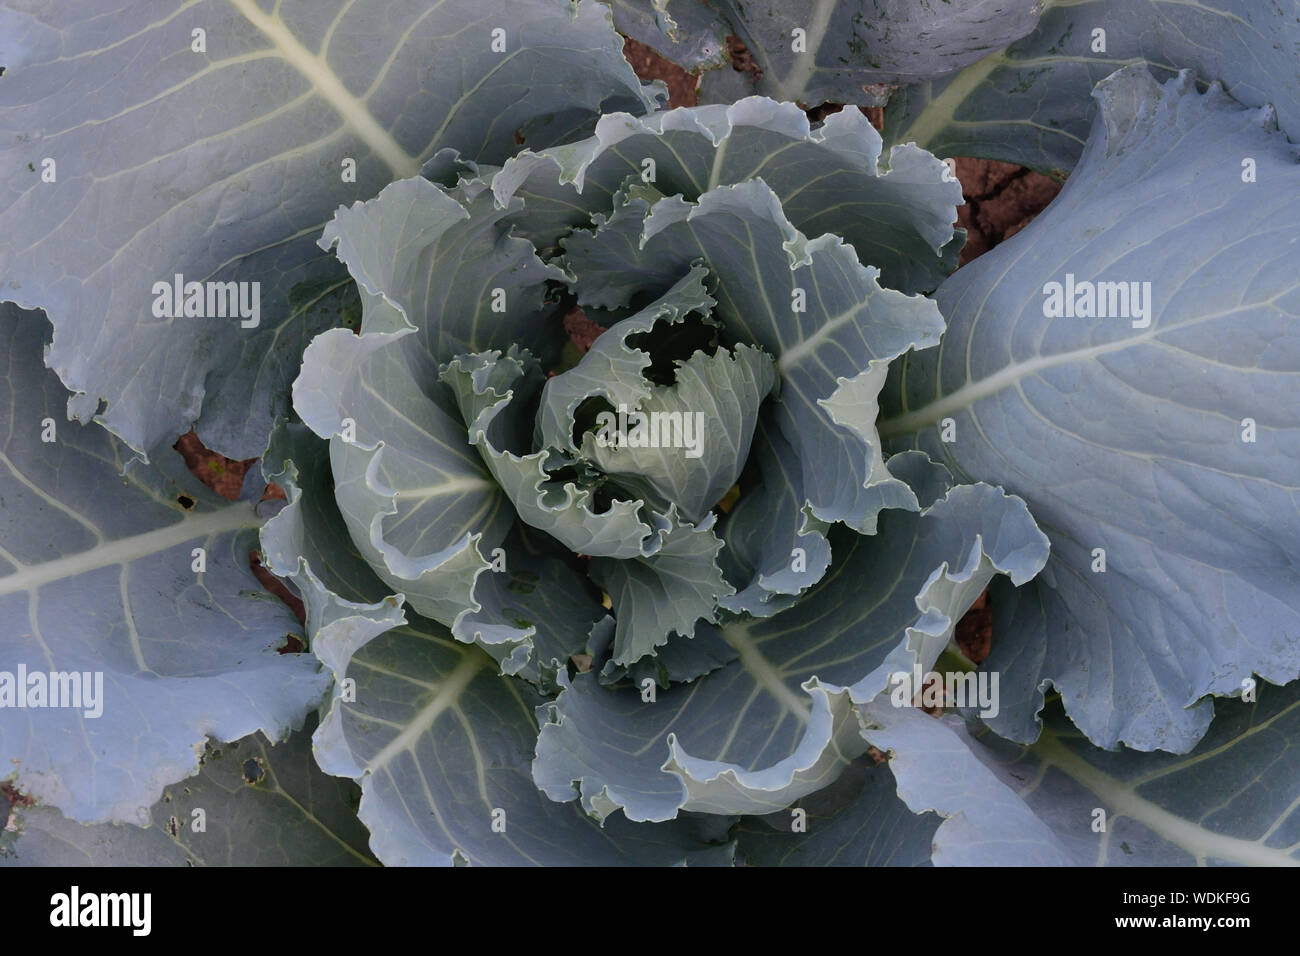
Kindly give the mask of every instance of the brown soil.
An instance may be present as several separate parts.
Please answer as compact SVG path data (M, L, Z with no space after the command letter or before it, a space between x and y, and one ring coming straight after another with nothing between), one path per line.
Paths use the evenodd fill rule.
M726 37L729 58L732 68L738 72L750 73L751 82L756 83L764 74L751 53L739 37L733 35Z
M987 590L985 590L957 624L954 635L957 645L965 657L976 664L981 664L988 656L991 651L992 639L992 613Z
M585 354L600 334L604 332L605 328L587 316L581 308L575 305L564 317L563 321L564 329L581 354Z
M1060 184L1045 176L1021 167L995 161L962 157L957 159L957 176L962 185L966 204L958 208L958 223L969 231L967 241L961 253L960 264L964 265L1026 227L1060 191Z
M638 77L644 82L663 80L669 88L668 108L697 106L697 77L662 57L647 46L630 38L626 38L623 51L624 56L632 66Z
M233 460L211 451L204 446L193 430L180 437L173 447L183 458L189 471L218 495L232 501L239 497L248 470L257 459ZM257 551L249 551L250 569L262 586L282 600L294 613L300 624L305 624L305 608L303 602L277 577L261 564L260 555ZM286 634L286 642L279 653L300 653L305 647L301 638ZM269 483L262 494L261 501L286 498L285 493L277 484ZM195 504L188 496L181 496L180 504L188 509Z
M210 451L202 444L192 429L176 441L173 447L184 459L187 467L195 476L217 494L229 500L237 499L241 491L246 473L256 459L236 461Z

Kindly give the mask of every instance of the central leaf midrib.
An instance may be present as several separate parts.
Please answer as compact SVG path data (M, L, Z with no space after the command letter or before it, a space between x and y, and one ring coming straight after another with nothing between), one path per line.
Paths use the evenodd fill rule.
M184 543L218 534L260 527L265 521L247 503L238 503L205 513L190 515L175 523L149 531L97 545L87 550L23 568L15 573L0 578L0 596L33 589L52 582L70 578L102 568L125 564L155 554L159 554Z
M312 88L330 104L346 124L363 139L376 155L386 163L398 179L411 178L419 172L420 162L406 151L387 129L378 122L363 102L350 92L325 61L302 45L278 16L269 15L257 8L253 0L229 0L233 7L269 40L282 58L311 84Z
M805 98L807 87L813 76L818 71L817 58L821 45L825 39L836 4L836 0L817 0L807 18L809 22L805 35L806 44L810 49L796 58L788 74L779 82L779 86L784 94L782 98L790 100L800 100Z
M365 770L372 775L386 766L398 754L409 750L427 733L441 714L453 707L461 695L484 666L484 660L474 653L467 653L440 685L432 700L412 718L405 728L377 753L366 765Z
M1045 734L1036 748L1044 762L1053 766L1107 801L1113 814L1124 816L1145 826L1169 842L1191 853L1200 862L1212 858L1252 865L1300 865L1283 850L1266 847L1256 842L1213 832L1150 801L1138 794L1133 786L1119 781L1093 766L1071 751L1055 735Z
M723 627L722 634L727 643L738 653L741 666L761 689L777 700L785 710L805 724L810 720L811 700L809 696L801 696L789 687L778 669L763 655L742 625Z
M928 426L937 424L946 417L974 406L978 402L1016 384L1025 378L1056 366L1095 359L1100 356L1143 344L1162 334L1176 332L1225 316L1231 311L1240 311L1240 307L1227 311L1214 313L1167 326L1155 326L1137 335L1101 344L1043 356L1003 367L989 376L966 384L956 390L917 409L879 422L878 434L883 439L916 432ZM1249 307L1256 308L1270 304L1262 301Z

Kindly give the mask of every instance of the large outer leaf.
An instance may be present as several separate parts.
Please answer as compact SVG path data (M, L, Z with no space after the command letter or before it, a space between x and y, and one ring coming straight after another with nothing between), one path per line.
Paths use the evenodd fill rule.
M863 735L872 745L892 753L891 768L897 780L898 796L918 814L934 811L947 818L933 835L933 862L940 865L1069 865L1075 861L1059 836L1020 799L1013 787L1007 785L971 754L962 725L952 719L942 723L914 707L894 707L888 699L882 697L862 708ZM1085 827L1090 818L1079 821Z
M259 730L278 740L301 723L328 683L311 656L278 654L285 635L299 630L289 608L258 589L247 563L262 519L250 499L228 503L190 477L177 454L121 475L131 451L99 427L65 421L66 390L39 359L50 327L42 316L0 304L0 368L8 398L0 409L0 670L103 672L102 715L87 718L81 709L0 709L0 761L21 789L75 820L143 822L165 786L197 771L205 737L234 740ZM204 549L205 571L194 572L195 548ZM53 443L41 441L46 426L56 428Z
M0 10L6 72L0 90L3 183L0 199L0 269L6 298L49 311L57 333L48 362L75 393L69 408L81 421L99 420L141 453L149 452L197 420L204 441L237 458L258 454L306 340L337 320L345 274L312 244L337 204L371 195L394 178L414 175L439 148L451 145L470 158L497 163L515 150L515 132L542 146L581 134L601 108L643 110L653 105L623 59L607 8L594 2L483 0L283 0L271 9L255 0L120 0L92 5L73 0L6 0ZM151 286L180 272L186 279L261 282L261 325L242 329L236 319L153 319ZM55 184L40 179L46 156L58 162ZM356 182L341 181L343 159L356 159ZM206 53L191 51L194 29L205 30ZM505 30L505 53L491 50L495 28Z
M371 849L385 864L607 865L730 862L731 845L710 846L692 823L682 822L663 827L636 827L623 820L603 829L576 806L554 804L534 787L528 765L538 732L532 711L540 699L524 681L500 676L493 660L476 647L455 641L444 627L415 616L407 624L399 595L388 595L355 550L329 493L323 455L312 437L291 428L277 433L270 460L272 472L286 485L292 503L265 528L268 561L277 572L290 575L303 593L314 648L337 678L355 680L355 700L349 701L337 690L315 738L315 754L325 772L357 779L363 789L359 817L371 830ZM547 603L549 589L574 587L571 581L539 579L533 592L516 594L523 614ZM505 832L493 831L493 810L504 811Z
M822 0L799 4L769 0L709 0L727 19L762 69L756 83L745 82L745 90L814 106L826 102L870 104L882 103L889 84L912 83L951 73L1033 30L1042 6L1032 0ZM680 38L674 43L643 28L636 37L691 69L696 46ZM710 24L700 14L701 0L667 0L666 13L711 36ZM645 8L664 5L662 0L624 0L624 4ZM715 74L706 74L704 89L710 91ZM735 81L727 69L715 79Z
M540 700L524 682L499 676L493 662L476 647L460 644L431 622L419 620L376 638L347 661L346 675L357 680L357 705L336 702L316 740L317 755L326 771L359 779L363 793L359 816L372 831L371 850L388 865L443 865L463 860L478 865L615 865L679 863L711 851L682 825L640 826L618 820L603 829L575 804L554 804L536 789L527 771L538 729L530 711ZM493 832L493 811L504 811L505 832Z
M1296 462L1300 455L1300 293L1295 266L1300 243L1300 173L1296 149L1272 128L1269 110L1245 110L1216 89L1200 95L1185 76L1160 87L1142 67L1130 67L1098 88L1103 110L1080 165L1056 201L1028 230L953 276L937 297L951 325L942 347L900 367L904 403L880 428L903 444L922 444L967 476L997 484L1024 497L1052 539L1053 557L1044 576L1005 611L988 669L1002 671L1003 708L991 725L1014 740L1031 741L1047 682L1056 685L1074 722L1099 745L1186 751L1204 732L1214 710L1206 695L1236 694L1253 672L1281 684L1300 674L1300 520ZM1150 281L1154 300L1149 328L1134 328L1128 319L1044 318L1044 285L1070 273L1082 280ZM939 442L936 423L954 419L956 442ZM1258 182L1242 183L1242 156L1256 161ZM1203 211L1186 203L1192 187L1213 198ZM1243 442L1243 419L1257 422L1257 442ZM1105 548L1105 573L1094 572L1095 548Z
M1158 77L1167 78L1178 69L1191 68L1203 81L1221 80L1235 99L1249 106L1275 105L1283 128L1295 139L1300 138L1300 6L1291 0L1046 0L1046 11L1031 34L950 77L906 87L895 94L886 113L885 133L890 142L914 142L942 156L980 156L1050 172L1070 170L1079 157L1095 114L1089 93L1096 82L1121 67L1145 59ZM1105 52L1094 51L1096 29L1105 30Z
M1284 687L1260 686L1257 703L1226 702L1202 742L1186 756L1131 751L1109 752L1094 747L1056 712L1034 747L1019 747L983 730L972 737L956 717L937 721L915 710L869 709L894 727L863 731L875 745L897 751L890 765L899 781L899 794L917 812L937 807L947 819L934 835L936 865L1022 865L1054 862L1077 866L1300 865L1300 683ZM1105 812L1105 831L1096 829L1099 809Z
M872 700L895 670L929 669L949 640L956 621L997 571L1009 574L1018 584L1033 576L1046 558L1047 543L1021 503L986 485L956 487L920 512L886 511L875 536L862 536L837 527L830 534L836 557L828 575L793 608L765 620L737 620L721 627L723 637L738 653L738 659L686 685L674 686L648 702L639 688L610 688L599 685L594 673L577 675L555 702L544 705L538 716L544 719L533 770L538 785L556 800L580 799L586 810L604 816L619 806L633 820L670 820L681 808L716 813L768 813L833 781L848 761L865 750L851 703Z
M307 727L273 747L258 735L204 750L200 774L168 789L150 811L150 827L102 824L84 825L69 821L51 807L35 807L18 810L20 832L8 853L0 853L0 864L30 866L146 866L185 865L262 866L346 866L375 864L366 847L367 832L355 817L359 791L351 781L325 775L317 768L311 749L311 732L317 722L312 718ZM202 809L203 831L195 830L193 810Z

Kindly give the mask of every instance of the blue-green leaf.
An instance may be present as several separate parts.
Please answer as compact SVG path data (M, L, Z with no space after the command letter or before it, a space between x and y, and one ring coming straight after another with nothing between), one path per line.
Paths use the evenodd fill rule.
M735 831L740 860L752 866L929 866L931 861L931 840L942 821L934 814L914 814L896 794L894 780L887 767L876 767L869 758L861 758L849 766L837 781L799 801L793 808L762 817L745 817Z
M73 820L142 823L166 786L196 772L206 737L228 742L261 730L277 741L300 725L328 684L312 656L278 653L287 638L300 630L287 606L260 589L248 565L263 518L255 508L260 486L236 503L218 497L191 476L175 453L123 473L132 451L98 426L69 422L65 415L66 390L40 360L50 329L43 316L0 304L0 372L8 399L0 408L0 668L0 761L20 789ZM81 706L19 707L19 695L49 682L53 671L81 684Z
M700 2L673 2L669 10L669 0L601 0L611 5L615 25L619 32L649 46L673 62L691 71L722 65L726 62L726 39L731 27L715 12Z
M1158 78L1167 79L1179 69L1191 69L1203 82L1221 81L1235 99L1248 106L1274 105L1282 126L1293 139L1300 136L1300 21L1292 3L1261 3L1256 0L1047 0L1036 30L1004 49L990 54L954 76L917 82L895 93L886 112L885 130L890 142L914 142L942 156L979 156L1050 172L1070 171L1079 158L1096 115L1090 92L1095 84L1117 69L1143 60Z
M673 504L686 520L699 524L736 481L746 463L761 403L777 385L776 365L768 354L740 343L733 351L721 348L712 356L700 350L684 361L676 363L674 383L653 387L644 400L628 409L626 431L607 430L584 434L581 450L603 473L662 513ZM618 413L606 412L607 425L620 423ZM647 438L650 445L632 445Z
M592 489L567 478L554 478L546 470L554 455L551 449L530 453L517 445L525 431L521 424L531 405L526 396L535 395L542 376L535 360L512 349L506 356L492 352L457 357L444 368L441 376L452 388L468 420L469 443L479 449L485 464L524 522L547 533L577 553L627 559L653 550L658 544L650 526L641 519L641 501L616 500L603 510Z
M367 833L355 816L360 793L352 781L325 775L317 767L311 751L311 733L317 721L311 717L306 727L274 747L258 736L204 748L199 775L165 788L162 799L151 808L149 826L74 823L49 806L21 808L16 813L19 832L9 849L0 853L0 865L37 866L341 866L376 865L366 848Z
M701 264L678 270L675 262L673 271L680 274L654 301L636 313L619 321L599 336L577 364L549 379L543 389L537 424L538 437L542 447L573 451L580 448L573 435L575 414L584 399L602 397L613 407L624 405L632 410L652 395L652 384L645 374L653 359L649 353L629 341L662 325L673 326L684 322L693 314L707 314L716 303L705 289L706 270Z
M914 707L895 707L883 696L862 708L863 736L875 747L893 753L889 765L897 781L898 795L915 813L936 812L946 819L932 837L934 845L933 862L939 865L1069 865L1074 862L1067 847L1047 823L1037 817L1012 789L971 753L962 725L953 717L942 722Z
M616 210L622 200L636 207L635 194L620 196L629 180L666 196L679 195L690 204L714 188L760 178L776 195L791 224L809 237L831 232L853 246L862 262L879 268L883 285L909 293L930 291L955 267L960 241L954 244L956 208L962 201L961 188L938 159L916 146L896 146L882 156L882 139L860 111L847 108L812 130L806 115L794 105L756 96L736 103L654 113L641 118L619 113L602 117L591 139L534 153L526 151L508 162L492 184L499 201L520 197L532 213L518 220L521 232L547 248L573 226L589 228L593 212L610 219L596 248L581 232L565 242L570 261L583 256L590 270L598 265L607 289L578 287L583 302L624 301L641 287L639 277L655 268L654 250L635 250L627 240L638 237L633 207L621 216ZM631 274L619 278L615 265L622 258Z
M686 524L671 507L662 519L656 516L658 545L652 554L622 560L592 558L590 576L609 593L617 622L611 658L615 665L627 666L652 653L674 633L683 638L692 638L697 620L715 623L715 607L719 596L730 594L733 589L725 582L715 560L723 542L712 533L713 516L698 525Z
M865 736L879 747L896 751L889 764L899 782L899 794L915 812L934 809L947 818L934 835L934 862L940 865L1201 866L1213 865L1290 866L1300 865L1300 780L1295 757L1300 736L1300 683L1282 687L1263 685L1253 688L1256 702L1227 701L1202 741L1188 755L1103 750L1092 745L1054 708L1036 745L1018 746L980 728L972 734L957 718L932 719L917 711L873 704L867 709Z
M662 254L705 257L716 280L717 315L734 339L756 345L775 357L781 381L780 402L775 405L772 418L799 462L800 504L806 503L813 515L824 521L841 521L864 533L871 533L882 504L878 483L891 481L879 463L879 445L871 420L855 421L846 429L848 401L836 397L846 381L864 377L854 394L869 385L880 387L887 364L908 349L936 343L943 324L932 301L879 287L875 268L860 265L852 249L830 233L809 241L789 223L774 192L759 179L710 191L691 207L667 199L656 205L645 223L644 244Z
M542 698L524 680L501 676L497 663L477 646L457 641L444 626L401 611L402 595L390 595L351 546L347 529L331 498L321 444L299 430L278 431L267 466L286 489L292 503L266 528L268 558L278 573L291 573L307 605L311 644L337 681L313 744L317 759L325 772L358 780L362 789L359 817L371 830L370 849L387 865L449 865L457 863L496 865L608 865L730 862L731 844L711 841L690 821L646 829L618 820L603 828L577 807L550 802L533 784L528 768L538 731L532 712ZM539 626L549 617L532 609L548 587L570 585L540 579L534 592L515 594Z
M466 159L499 163L516 150L516 134L537 148L586 134L601 109L653 110L656 98L642 88L624 58L606 6L593 2L488 0L283 2L270 8L253 0L85 3L56 0L38 5L7 2L0 10L0 36L6 37L6 72L0 88L0 146L3 297L49 312L56 332L47 363L74 393L68 408L81 421L99 420L140 454L151 453L197 420L206 444L238 459L262 453L273 416L287 412L285 388L311 335L340 322L348 276L313 244L338 204L368 197L393 179L413 176L442 147L455 147ZM240 317L155 317L154 283L171 284L177 274L186 282L242 282L250 305L257 282L258 325ZM505 49L493 50L495 29Z
M717 813L768 813L831 782L864 749L852 703L874 699L895 671L929 670L949 642L956 621L998 571L1023 584L1046 560L1047 543L1020 502L986 485L954 487L922 512L890 511L882 515L878 535L861 536L839 527L830 532L836 557L827 576L794 607L765 620L742 619L723 624L721 637L737 651L738 659L690 683L650 694L646 687L603 687L592 674L577 674L558 698L538 712L543 724L532 771L539 786L555 800L580 799L586 810L604 816L619 806L633 820L670 820L681 808Z
M1029 228L953 276L937 296L951 327L940 348L902 361L881 432L901 446L922 445L961 475L997 484L1024 498L1052 539L1053 557L1041 579L995 614L999 633L985 668L1002 672L1004 704L993 728L1014 740L1032 741L1045 688L1055 685L1072 720L1098 745L1186 751L1203 735L1214 711L1209 695L1236 695L1254 674L1280 684L1300 675L1300 519L1296 461L1300 454L1300 290L1294 265L1300 242L1300 153L1274 128L1270 110L1242 108L1217 89L1199 94L1187 75L1159 86L1142 67L1129 67L1098 87L1102 108L1087 150L1060 196ZM1083 315L1054 315L1053 298L1078 283L1069 305L1083 308L1102 281L1116 284ZM1185 198L1192 185L1216 197L1205 209L1189 209ZM1251 158L1255 175L1246 177L1242 157Z
M710 0L728 19L761 68L754 91L783 100L798 101L813 107L826 102L878 105L886 99L890 85L911 83L951 73L1033 30L1043 5L1032 0L824 0L801 6L770 0Z

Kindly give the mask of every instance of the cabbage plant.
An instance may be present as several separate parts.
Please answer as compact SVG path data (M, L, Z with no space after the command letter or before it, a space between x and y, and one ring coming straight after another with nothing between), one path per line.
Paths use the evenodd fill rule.
M1229 0L1112 11L1109 3L818 4L805 19L786 5L581 0L191 4L160 20L155 4L128 5L110 23L61 0L34 7L0 2L6 208L0 215L8 400L0 473L0 747L13 763L14 816L0 862L568 865L1042 865L1296 862L1300 651L1297 215L1296 62L1261 75L1265 34L1297 51L1296 16ZM1059 196L1025 231L959 270L961 186L941 157L1002 157L1068 178ZM701 105L672 109L628 67L615 26L701 74ZM210 448L256 462L237 501L217 497L168 448L191 425ZM985 592L993 612L992 653L968 657L953 636L959 620ZM250 552L301 598L302 621L252 577ZM731 70L727 37L743 39L760 69ZM98 77L140 61L159 64L109 88ZM883 136L859 108L888 101ZM814 122L806 109L828 100L844 107Z

